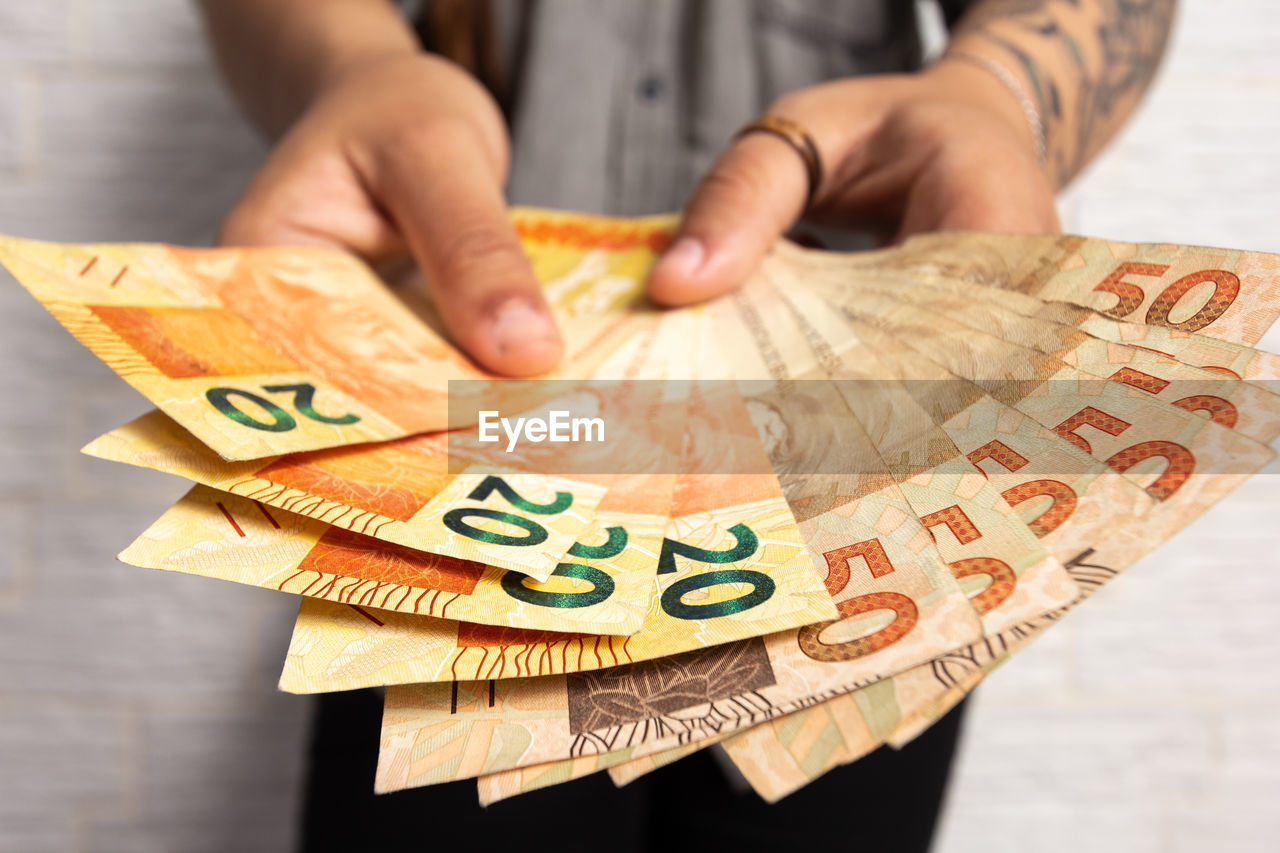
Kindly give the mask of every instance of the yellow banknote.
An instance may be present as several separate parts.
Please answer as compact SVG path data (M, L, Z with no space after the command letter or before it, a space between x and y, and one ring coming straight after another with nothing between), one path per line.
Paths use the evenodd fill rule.
M424 616L464 620L479 632L482 625L535 630L624 634L638 630L653 598L653 564L666 516L665 497L660 482L637 493L621 483L615 501L629 495L628 512L613 514L606 497L605 513L571 550L570 561L544 584L531 583L526 575L471 561L437 555L385 543L350 531L199 485L173 506L119 556L123 562L142 567L177 571L289 592L327 601L358 618L394 624L396 616L413 625L436 625ZM595 556L585 567L578 555Z
M434 433L382 443L299 453L277 458L230 462L221 459L165 414L154 411L93 441L83 451L89 455L163 471L219 490L314 519L333 527L406 548L518 571L544 582L573 544L585 533L606 490L601 477L557 477L518 471L500 475L484 473L450 474L446 435Z
M982 634L979 620L937 556L932 541L888 483L858 498L842 497L834 509L798 523L809 548L825 555L826 588L835 604L833 619L814 614L797 619L815 623L771 634L762 641L773 679L757 700L780 706L796 698L865 682L908 667L943 650L963 646ZM659 594L640 633L632 637L544 635L508 631L493 635L487 644L472 627L396 614L364 613L319 601L303 602L281 683L284 689L305 692L442 680L496 678L600 669L725 642L746 630L703 615L691 631L685 610L675 607L674 598ZM696 570L709 568L692 563L677 570L673 581L699 577ZM809 496L815 504L830 497L825 491Z

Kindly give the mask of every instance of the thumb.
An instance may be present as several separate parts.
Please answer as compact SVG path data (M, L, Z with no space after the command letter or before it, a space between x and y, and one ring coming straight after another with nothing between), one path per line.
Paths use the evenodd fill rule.
M768 133L751 133L738 138L705 175L686 206L682 222L672 244L650 274L648 293L655 301L668 305L683 305L712 298L741 284L780 235L786 232L803 211L808 189L808 178L803 158L785 141Z
M423 272L444 323L460 347L485 368L503 375L528 376L548 371L558 363L564 347L532 269L510 222L495 166L473 134L460 127L444 125L400 137L395 146L386 146L376 152L369 168L372 195L384 205L398 225Z

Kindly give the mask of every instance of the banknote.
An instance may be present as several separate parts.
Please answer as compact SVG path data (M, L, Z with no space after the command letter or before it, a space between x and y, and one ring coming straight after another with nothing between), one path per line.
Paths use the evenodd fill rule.
M899 302L942 314L968 327L1056 358L1079 369L1083 373L1123 382L1237 431L1264 444L1280 436L1280 384L1245 381L1215 371L1187 365L1170 356L1138 346L1100 339L1078 328L1035 316L1024 316L999 303L974 296L979 287L958 282L960 292L930 287L927 283L904 289L896 281L862 278L856 292L875 292L875 298ZM990 293L1007 298L1009 294L986 289Z
M595 755L589 755L483 775L476 779L480 800L484 805L554 784L586 776L606 769L612 781L620 787L699 751L724 743L728 758L734 762L757 793L772 803L816 777L806 772L826 761L833 766L852 761L881 744L872 737L857 707L850 702L839 704L838 699L849 699L847 694L827 701L807 711L797 711L737 732L712 733L661 751L635 757L631 748ZM839 715L839 725L822 726L818 719L825 715ZM850 732L863 732L863 740L851 740Z
M1069 607L986 637L980 642L942 656L884 681L826 700L819 706L794 713L795 725L834 725L842 739L857 741L870 736L869 744L887 743L899 747L912 740L960 702L988 674L1062 618ZM1105 511L1074 518L1063 527L1076 529L1071 541L1091 543L1085 548L1076 543L1057 553L1083 593L1075 607L1138 559L1156 548L1215 501L1248 478L1247 473L1228 474L1192 474L1192 480L1213 481L1155 506L1137 530L1116 525ZM785 794L849 760L839 753L794 752L791 763L784 760L776 767L763 764L762 755L784 755L791 747L766 725L750 729L744 746L728 750L763 797L771 790ZM1193 494L1201 496L1189 507L1187 498ZM753 775L752 767L770 769Z
M377 444L312 451L271 459L227 463L161 411L147 414L95 440L83 449L88 455L164 471L223 492L316 520L339 535L343 531L408 549L521 572L542 582L548 579L568 550L585 534L606 491L607 478L578 476L572 479L522 471L501 474L449 472L447 437L439 432ZM181 535L166 540L169 546L181 546ZM665 517L664 506L655 515Z
M606 770L614 784L621 787L699 751L722 744L727 756L761 797L773 803L817 777L809 772L824 763L836 765L853 761L880 745L873 737L853 702L840 703L847 695L831 699L807 711L798 711L740 731L708 735L668 749L636 757L631 749L558 761L480 776L477 781L481 804L485 805L533 790ZM823 725L823 718L838 718L838 724L830 719ZM850 736L857 731L863 735L860 739Z
M804 680L816 693L835 684L871 680L901 668L902 664L980 631L980 622L929 533L858 419L849 411L836 385L788 382L785 363L793 354L780 352L764 332L761 317L736 296L710 306L705 319L721 342L722 364L749 376L772 376L769 382L752 381L741 389L807 545L825 568L827 589L840 610L840 619L802 629L797 635L769 638L770 660L775 669L804 674ZM777 314L771 314L770 324L783 321Z
M1266 253L1169 244L1131 243L1070 235L1011 235L953 231L915 236L900 247L880 252L843 256L846 265L907 270L917 275L939 274L1030 294L1046 301L1063 302L1095 310L1116 319L1222 339L1238 345L1254 346L1280 314L1280 256Z
M963 699L983 678L1064 616L1067 608L1061 613L1050 614L980 643L945 655L928 669L915 668L894 678L901 681L890 702L888 696L881 697L879 704L866 704L879 715L882 734L889 743L901 747ZM1111 536L1099 531L1092 546L1077 553L1066 564L1084 592L1082 601L1167 540L1254 473L1246 460L1238 471L1192 475L1193 486L1181 500L1174 498L1155 507L1146 519L1139 543L1134 536Z
M225 459L241 460L399 437L447 427L448 381L486 378L446 338L420 290L398 299L366 266L347 253L321 247L194 249L148 244L60 244L1 237L0 261L69 331L137 390ZM515 213L517 228L549 290L552 312L566 331L566 357L554 375L578 378L594 375L594 367L659 315L643 298L643 277L672 229L672 217L618 221L528 210Z
M1147 491L1028 416L992 398L973 383L962 380L914 352L886 344L875 329L857 327L862 344L873 346L883 377L902 377L902 387L925 409L958 450L991 483L1046 550L1062 562L1064 555L1074 555L1091 540L1079 536L1092 528L1086 519L1102 520L1119 531L1138 531L1157 502ZM845 339L845 357L872 358Z
M572 758L483 775L476 780L481 805L486 805L524 793L590 775L605 769L615 785L621 787L647 774L721 742L730 735L726 734L714 734L668 749L633 758L633 750L629 748L608 753Z
M874 721L879 737L899 748L914 738L963 699L987 675L1061 619L1069 608L1064 608L1063 612L1051 614L989 637L982 643L942 656L927 667L912 668L891 680L892 691L854 696L866 717ZM1147 522L1152 525L1137 548L1128 537L1097 536L1095 546L1080 552L1068 562L1068 567L1085 592L1082 601L1119 575L1140 557L1155 549L1211 504L1205 503L1196 507L1160 506L1154 510ZM1211 474L1193 476L1215 481L1211 488L1201 490L1201 494L1221 494L1242 483L1248 474Z
M1213 369L1238 378L1272 380L1280 377L1280 356L1251 348L1276 312L1280 296L1276 286L1276 255L1163 245L1148 246L1071 237L950 233L914 237L905 246L874 252L846 254L812 251L781 240L773 250L807 282L823 282L847 291L870 276L894 280L901 288L963 288L963 295L1077 328L1101 339L1152 349L1187 364ZM1037 281L1052 273L1056 262L1072 271L1074 298L1046 302L1038 289L1034 296L1011 289L1015 283ZM1138 253L1159 255L1157 263L1171 266L1158 280L1123 266ZM1247 339L1236 339L1222 323L1249 315ZM1160 306L1150 322L1140 309L1145 303L1149 315L1160 296ZM1089 244L1089 251L1071 256L1071 246ZM1138 283L1136 291L1119 282L1126 278ZM1139 307L1124 314L1114 309L1135 304ZM1224 318L1228 295L1232 304L1232 316ZM1177 306L1168 306L1169 297L1176 297ZM1187 271L1175 276L1174 266ZM1172 313L1161 319L1166 305Z
M802 628L772 633L762 642L772 670L779 674L765 693L770 702L784 703L790 697L820 692L827 687L864 681L897 671L943 648L963 645L981 634L980 624L957 584L945 571L919 521L888 496L874 492L857 500L842 501L832 513L799 522L809 547L823 552L828 571L824 587L836 604L828 618L813 614ZM377 622L341 606L315 601L304 601L282 681L284 689L306 691L457 678L496 678L502 676L581 671L648 659L734 638L721 619L704 618L698 630L690 631L670 597L660 597L640 633L632 637L544 637L505 632L503 646L471 652L462 644L449 652L473 662L467 668L425 652L436 636L451 640L457 628L398 614L376 614ZM345 670L341 678L332 666L339 658L349 666L361 660L370 674L354 680ZM677 571L675 578L696 577L691 566ZM765 632L742 620L745 631Z
M443 694L438 692L434 697L423 695L421 688L408 688L407 691L417 691L418 695L397 707L397 718L398 734L405 737L414 725L409 718L416 716L418 720L419 731L438 725L447 725L450 717L456 717L458 705L451 697L448 714L444 713ZM661 743L658 739L663 733L663 724L661 720L645 719L644 724L654 723L655 740L646 738L647 731L641 732L638 747L635 740L638 721L633 721L633 728L625 732L621 730L607 731L602 742L594 742L585 738L575 744L561 749L561 757L574 754L573 748L582 748L608 751L607 747L614 746L614 738L620 735L624 738L626 745L636 747L637 751L652 752L659 750ZM1027 609L1021 610L1022 618L1052 610L1073 599L1076 593L1072 584L1058 582L1058 597L1049 596L1030 605ZM1045 555L1025 524L1013 517L1011 511L1006 506L1006 514L1002 516L1006 525L1014 531L1020 531L1025 542L1019 542L1020 547L1016 549L1020 558L1025 552ZM680 719L685 728L681 735L687 740L694 740L701 734L714 730L722 730L734 715L732 711L728 713L720 711L725 720L715 719L709 724L704 720L700 726L693 726L689 719ZM963 488L953 487L951 495L954 499L967 499L972 490L979 492L988 486L981 482L983 474L977 469L967 472L970 476L970 484ZM511 696L519 689L520 685L511 685L500 682L493 687L494 706L506 706ZM506 716L504 711L500 710L493 712L490 708L486 708L489 712L487 718L470 727L471 729L480 728L482 723L485 731L490 731L491 726L514 722L513 718ZM768 689L775 685L768 685L764 688L757 688L751 691L755 696L764 698L767 702L763 709L775 716L780 710L788 707L780 702L772 701ZM557 722L555 713L549 714L544 713L541 719L528 718L522 721L524 730L531 731L544 728ZM809 689L799 700L811 703L817 701L824 695L837 693L855 686L847 682L842 686L825 691ZM556 682L548 681L548 691L557 697L553 701L560 703L567 709L570 703L567 694L568 687ZM725 339L733 341L737 340L750 339L750 334L738 334L735 328L725 325L725 320L721 318L716 320L717 328L725 332ZM627 684L627 690L633 692L630 700L641 707L646 703L642 700L644 696L634 684ZM507 757L506 761L511 762L536 763L528 755ZM549 739L544 735L537 737L530 737L522 739L545 747ZM972 503L966 503L964 507L984 521L987 519L979 513L982 508ZM487 754L482 758L480 766L486 771L494 769L491 756ZM625 678L630 674L608 670L602 676L616 679ZM392 701L401 701L408 693L402 694L397 691L392 691L394 695L389 698L389 716ZM745 367L741 360L744 354L735 354L733 361L737 365ZM918 501L932 500L936 502L937 498L926 493L924 497L917 497ZM856 647L859 637L855 634L851 642L846 641L847 646ZM786 693L787 698L792 701L796 701L797 693ZM1010 611L1003 615L1007 618L1013 618L1018 611ZM999 539L1002 533L994 532L990 534L990 539ZM1011 559L1019 559L1013 556L1014 548L999 553L1009 553ZM421 721L435 719L426 727L421 726ZM776 323L778 314L770 313L771 320ZM1041 556L1040 560L1052 561L1046 556ZM1141 490L1131 489L1131 494L1136 494ZM509 742L511 738L503 737L503 743ZM468 729L454 728L455 733ZM914 517L919 518L908 511L905 515ZM771 655L766 652L765 658L771 659ZM1098 467L1094 464L1093 469L1096 473ZM897 621L899 619L892 619L890 625ZM985 588L989 589L992 584L988 583ZM762 352L765 347L757 346ZM828 644L814 644L820 647ZM435 708L428 707L435 702ZM748 367L747 374L752 375ZM1002 600L996 604L1004 604ZM449 768L456 772L457 768ZM1006 599L1013 596L1005 595ZM992 501L997 498L987 498ZM928 537L918 537L927 540ZM835 569L837 564L830 567ZM476 772L481 772L477 767ZM892 611L892 608L884 608ZM748 322L747 326L753 325Z
M913 291L940 292L1002 312L1011 312L1073 328L1094 338L1171 357L1184 364L1204 368L1232 378L1250 380L1274 380L1280 377L1280 357L1250 346L1165 325L1149 325L1117 319L1090 309L1062 302L1046 302L1036 297L944 275L895 275L889 270L872 275L859 275L859 286L882 283L901 296ZM779 250L788 254L788 264L804 266L808 280L825 279L828 287L849 289L838 274L832 279L832 263L788 244L779 246ZM818 269L826 272L815 277L809 273ZM1246 292L1241 299L1253 298L1252 292Z
M485 626L536 631L573 631L624 635L639 630L654 594L653 567L665 520L670 489L646 479L643 483L619 482L616 495L605 497L602 512L570 550L568 559L546 583L532 583L525 574L479 563L396 546L244 498L197 485L147 529L118 558L131 565L182 572L289 592L328 602L355 616L395 627L399 624L422 626L423 643L436 636L440 625L463 619L475 635ZM625 512L613 508L625 500Z

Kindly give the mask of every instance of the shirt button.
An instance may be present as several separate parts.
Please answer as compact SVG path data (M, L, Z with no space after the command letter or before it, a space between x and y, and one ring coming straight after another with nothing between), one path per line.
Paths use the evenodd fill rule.
M640 98L647 100L655 100L661 96L664 88L662 80L657 75L650 75L641 80L637 88L637 92Z

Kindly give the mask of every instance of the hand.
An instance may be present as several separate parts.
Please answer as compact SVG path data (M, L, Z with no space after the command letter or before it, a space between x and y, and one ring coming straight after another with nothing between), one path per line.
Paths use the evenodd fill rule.
M483 87L457 66L431 55L414 54L367 61L347 70L326 87L281 141L223 224L219 242L232 245L305 244L341 247L377 264L410 253L424 273L443 320L460 347L487 369L512 376L545 372L557 363L563 346L531 268L509 221L502 190L510 152L501 113Z
M974 229L1013 232L1054 232L1060 228L1054 204L1054 184L1035 154L1035 141L1015 97L987 70L949 59L915 75L883 76L831 82L786 95L767 111L799 122L813 137L824 163L825 177L805 218L816 223L870 231L883 242L898 241L917 233L947 229ZM711 298L740 285L773 243L800 217L808 188L803 160L787 142L765 133L751 133L736 140L706 175L689 202L676 240L650 276L649 293L658 302L676 306Z

